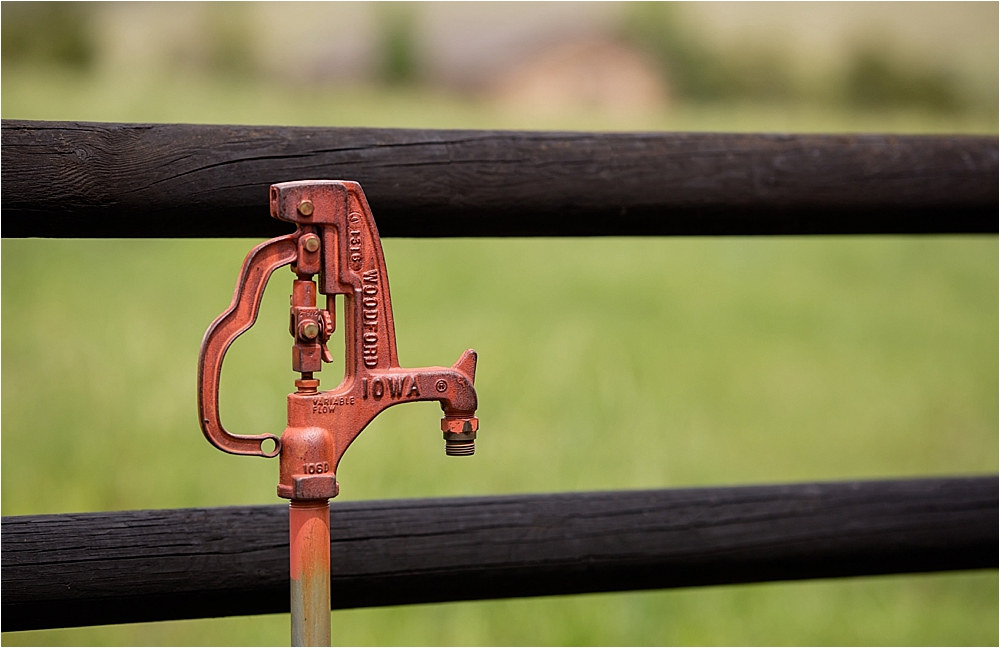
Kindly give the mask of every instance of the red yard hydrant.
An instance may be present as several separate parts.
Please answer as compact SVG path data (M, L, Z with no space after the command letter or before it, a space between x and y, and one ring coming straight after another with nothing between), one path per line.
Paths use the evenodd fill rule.
M280 457L279 496L290 499L290 556L292 645L330 645L330 563L329 500L340 491L335 475L341 458L353 440L383 409L406 402L439 400L444 413L442 427L447 455L473 455L478 424L475 387L476 352L468 349L453 366L405 369L398 366L391 304L382 249L375 223L361 187L355 182L319 180L282 183L270 187L271 216L296 224L296 233L268 240L251 250L243 264L231 306L206 330L199 359L198 402L201 427L207 439L219 449L233 454ZM288 424L280 438L272 434L234 435L222 428L218 408L219 382L224 355L233 340L253 325L268 278L275 269L290 264L296 276L291 295L290 332L293 337L292 366L301 375L288 399ZM346 375L340 385L329 391L319 391L319 381L314 376L331 357L326 345L335 327L335 297L344 294ZM317 306L317 291L327 297L324 309Z

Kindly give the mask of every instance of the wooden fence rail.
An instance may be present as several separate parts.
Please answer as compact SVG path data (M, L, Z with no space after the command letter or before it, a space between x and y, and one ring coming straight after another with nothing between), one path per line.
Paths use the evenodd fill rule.
M268 237L285 232L283 224L268 218L268 186L275 182L316 178L351 179L363 184L383 236L516 236L963 233L998 233L998 138L960 137L506 132L71 123L2 120L1 196L3 237ZM333 607L341 608L798 579L998 567L998 476L982 477L332 504ZM289 610L287 507L269 506L13 517L3 518L1 534L3 631L280 612Z
M565 494L332 503L331 534L333 608L343 608L800 579L998 567L998 477L981 477ZM287 505L12 517L2 519L2 629L11 630L284 612L289 610Z
M9 237L268 237L285 233L287 225L268 218L268 185L280 181L323 178L357 180L365 189L383 237L915 233L998 233L998 141L996 137L869 135L800 135L534 132L77 123L2 120L2 171L3 235Z

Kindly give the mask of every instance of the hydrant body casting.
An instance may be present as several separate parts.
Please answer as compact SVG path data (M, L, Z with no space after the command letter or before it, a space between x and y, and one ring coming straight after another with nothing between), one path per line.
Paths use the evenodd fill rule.
M476 353L469 348L452 367L401 368L398 363L387 275L378 231L360 184L346 181L319 180L281 183L270 187L271 216L296 224L296 233L268 240L251 250L243 265L231 305L206 331L199 358L198 403L202 433L217 448L233 454L280 457L278 496L292 500L290 514L292 601L292 636L294 645L329 645L329 500L340 491L335 475L343 454L360 432L385 408L407 402L440 401L444 416L441 423L447 455L472 455L478 426L475 381ZM268 277L283 265L290 265L297 278L293 281L289 330L293 337L292 366L301 376L287 401L288 423L280 438L272 434L236 435L224 430L219 417L218 394L223 358L232 341L254 324ZM336 326L335 295L344 295L345 376L336 388L321 392L315 375L331 357L326 345ZM326 296L324 308L317 305L317 292Z

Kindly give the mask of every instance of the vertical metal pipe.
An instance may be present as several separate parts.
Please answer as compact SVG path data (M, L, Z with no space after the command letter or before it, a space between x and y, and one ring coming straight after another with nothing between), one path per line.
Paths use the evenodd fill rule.
M291 642L291 646L331 646L330 557L330 523L329 500L292 500L290 504L289 522L290 532Z

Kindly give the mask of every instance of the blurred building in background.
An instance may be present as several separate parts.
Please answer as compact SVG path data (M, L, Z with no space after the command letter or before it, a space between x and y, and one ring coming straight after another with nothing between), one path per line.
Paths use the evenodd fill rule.
M264 78L286 83L417 86L478 97L521 108L543 111L579 103L611 111L660 111L677 102L809 102L863 107L910 106L933 111L997 110L998 5L985 2L762 3L446 2L410 3L228 2L224 3L3 3L3 66L60 66L106 74L192 74L234 78Z

